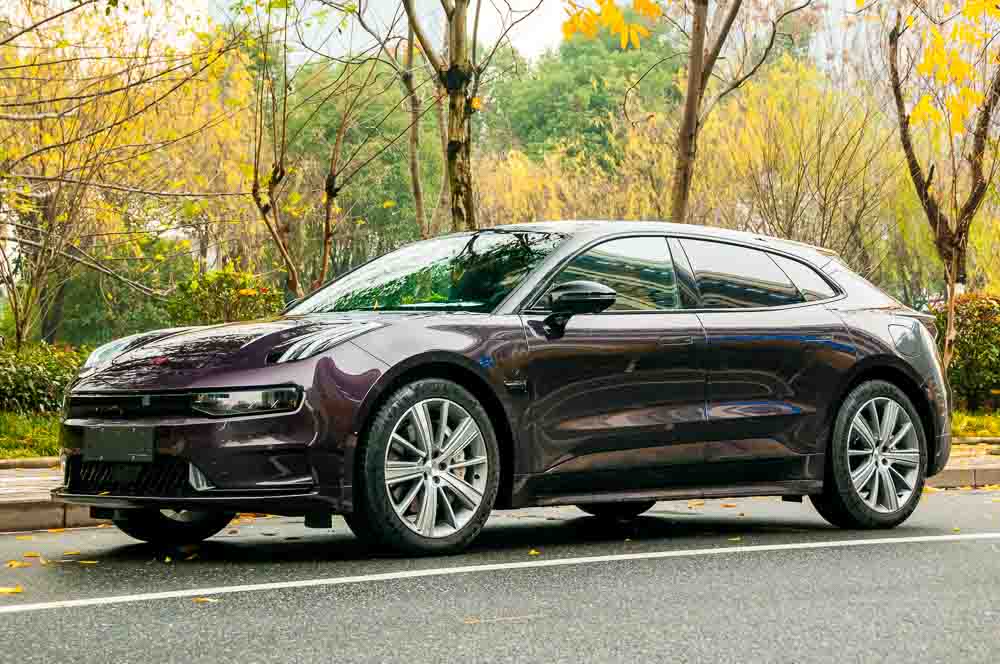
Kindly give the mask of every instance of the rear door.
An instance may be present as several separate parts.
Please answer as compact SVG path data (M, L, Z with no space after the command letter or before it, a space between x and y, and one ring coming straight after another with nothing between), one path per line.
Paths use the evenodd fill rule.
M558 271L548 287L574 280L592 280L613 288L618 296L615 305L601 314L572 316L562 334L554 337L542 323L549 312L533 307L522 314L529 345L529 358L525 369L532 403L524 418L526 440L531 440L540 493L648 488L666 485L673 469L703 462L700 431L704 424L705 375L703 365L704 334L697 314L683 310L683 295L675 277L665 236L613 238L582 251Z
M709 441L706 445L706 467L714 484L808 478L813 472L814 454L823 453L823 416L836 382L836 366L853 361L850 345L845 343L843 324L821 301L838 293L810 267L796 260L752 247L699 239L671 241L682 249L692 268L700 299L699 317L707 335L706 369ZM785 270L800 273L804 291L795 285Z

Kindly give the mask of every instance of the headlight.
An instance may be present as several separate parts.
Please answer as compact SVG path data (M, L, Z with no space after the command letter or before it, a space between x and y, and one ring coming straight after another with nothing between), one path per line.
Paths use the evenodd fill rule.
M232 416L291 411L297 409L301 401L301 391L297 388L282 387L257 390L248 390L198 393L194 396L191 409L212 416Z
M89 369L103 365L108 363L118 355L134 340L141 334L135 334L111 342L101 346L94 350L83 365L82 369Z

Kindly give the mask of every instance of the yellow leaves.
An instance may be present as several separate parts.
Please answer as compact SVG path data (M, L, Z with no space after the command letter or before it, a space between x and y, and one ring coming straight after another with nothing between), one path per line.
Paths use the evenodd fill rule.
M19 594L23 592L23 588L20 584L12 587L0 587L0 594Z
M925 485L922 491L925 494L936 493L942 491L942 489L936 487Z
M24 568L33 566L31 562L27 562L16 560L9 560L3 565L7 568L12 569Z
M737 508L738 506L737 504L733 503L722 503L719 507L726 508Z
M480 97L476 96L471 98L470 103L470 107L475 111L481 110L482 106L482 101Z
M16 536L15 539L21 541L28 541L33 540L36 538L34 536L30 535L19 535L21 536Z
M78 560L76 561L78 564L85 565L95 565L99 564L99 561L93 560Z
M22 554L23 558L40 558L41 554L38 552L33 551L29 551Z
M695 509L693 508L704 506L705 502L704 500L689 500L687 505L688 509Z
M620 49L625 50L630 44L634 48L640 48L642 38L648 37L650 33L646 26L640 23L631 23L627 21L624 13L614 0L596 0L597 10L586 7L582 7L573 0L566 0L565 10L568 15L562 26L564 38L569 39L578 34L590 39L596 38L601 28L605 29L613 36L618 35ZM633 0L633 9L641 16L651 20L657 20L663 13L663 8L654 0Z
M218 602L219 600L215 598L203 597L196 597L191 600L195 603L201 604L214 603Z
M728 539L728 541L733 542L740 542L742 541L742 537L736 536L738 537L733 537Z
M396 202L392 200L387 200L383 202L382 207L385 209L389 209L396 206Z
M258 293L257 289L251 288L239 289L238 294L242 296L256 296Z
M65 531L65 528L51 528L46 530L48 531L46 532L53 533L61 533Z
M910 121L915 127L929 123L938 124L943 121L943 115L939 109L935 106L933 101L929 95L925 94L920 98L910 114Z
M79 555L81 551L77 550L68 550L63 552L62 556L70 556Z
M541 552L533 548L529 550L528 555L531 556L537 556L541 555Z

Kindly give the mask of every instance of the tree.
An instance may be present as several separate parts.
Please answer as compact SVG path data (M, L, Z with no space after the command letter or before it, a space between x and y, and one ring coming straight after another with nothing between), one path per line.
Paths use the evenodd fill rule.
M945 367L951 364L955 334L954 298L963 292L967 281L968 250L972 227L997 171L996 150L987 148L991 141L990 132L1000 94L1000 73L994 41L1000 33L1000 7L993 3L971 0L955 7L948 4L929 6L922 2L902 3L900 10L875 3L862 10L876 12L891 25L886 43L889 79L901 144L909 176L934 239L934 243L946 271L947 315L943 351Z
M432 41L425 19L417 13L413 0L402 0L408 23L420 44L424 55L447 94L448 100L447 129L447 166L452 225L456 229L477 229L472 178L472 115L481 108L480 87L494 57L510 30L531 16L540 5L542 0L527 10L517 11L508 4L508 13L501 17L502 27L499 37L491 49L480 49L478 38L481 18L482 0L475 0L474 12L470 15L471 0L441 0L446 28L445 46L443 51Z
M640 16L669 22L680 34L687 46L687 83L683 93L682 114L676 134L670 213L671 221L686 222L695 166L700 128L719 101L738 89L758 72L773 51L783 21L813 5L812 0L795 3L745 2L741 0L685 0L671 4L670 13L665 13L656 0L633 0L633 8ZM630 44L638 48L642 38L650 34L642 23L630 22L614 0L596 0L596 10L578 5L575 0L566 0L569 17L563 27L568 37L578 33L594 38L602 27L619 36L622 50ZM767 35L762 42L753 38L762 15L769 26Z

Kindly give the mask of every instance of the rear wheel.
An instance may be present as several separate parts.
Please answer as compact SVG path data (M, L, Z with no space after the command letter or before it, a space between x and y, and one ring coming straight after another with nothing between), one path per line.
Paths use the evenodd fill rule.
M357 479L358 502L348 524L357 534L371 542L412 554L440 554L457 552L469 544L481 530L493 507L499 484L499 455L497 441L488 415L476 398L458 384L443 379L425 379L407 385L392 394L376 415L364 439Z
M113 519L114 525L134 539L159 545L173 546L196 543L215 535L228 525L236 514L229 512L209 512L182 510L130 510L125 517Z
M576 505L579 509L589 514L600 518L621 520L634 518L647 511L655 505L657 501L644 501L640 502L624 502L590 503Z
M823 493L809 497L820 515L834 525L851 528L892 528L905 521L916 508L923 488L926 472L927 443L919 415L907 396L895 385L882 381L871 381L859 385L847 396L838 414L828 454L826 476Z

